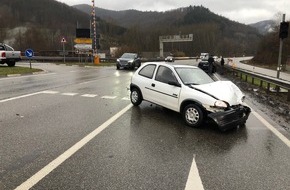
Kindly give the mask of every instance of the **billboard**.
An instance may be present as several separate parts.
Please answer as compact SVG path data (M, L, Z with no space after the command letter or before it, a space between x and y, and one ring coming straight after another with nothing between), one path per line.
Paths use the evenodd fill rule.
M76 38L90 38L91 37L90 34L90 29L78 28L76 30Z

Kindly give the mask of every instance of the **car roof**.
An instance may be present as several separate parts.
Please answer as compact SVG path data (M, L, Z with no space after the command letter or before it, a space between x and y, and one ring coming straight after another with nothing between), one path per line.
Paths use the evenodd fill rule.
M190 65L186 65L174 64L170 64L166 62L148 62L144 63L144 66L150 64L154 64L158 66L166 66L172 68L172 69L177 68L194 68L198 69L198 67Z

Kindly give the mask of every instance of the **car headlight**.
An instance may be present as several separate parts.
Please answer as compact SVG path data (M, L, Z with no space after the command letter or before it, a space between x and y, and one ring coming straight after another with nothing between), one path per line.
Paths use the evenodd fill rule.
M217 100L214 104L215 107L222 108L227 108L228 106L229 105L225 102L220 100Z
M118 60L117 58L117 62L120 62L119 58Z

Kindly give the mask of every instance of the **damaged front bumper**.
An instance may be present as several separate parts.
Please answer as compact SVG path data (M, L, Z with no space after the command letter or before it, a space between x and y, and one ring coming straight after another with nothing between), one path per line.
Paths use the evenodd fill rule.
M230 109L225 111L212 113L208 114L208 117L212 119L219 128L220 130L224 131L238 126L239 125L244 125L246 122L251 111L252 110L248 107L243 105L239 105L237 106L231 107Z

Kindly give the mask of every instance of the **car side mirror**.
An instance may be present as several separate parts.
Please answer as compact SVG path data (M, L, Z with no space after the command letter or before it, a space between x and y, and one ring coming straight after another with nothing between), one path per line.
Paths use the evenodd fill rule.
M171 85L178 87L181 87L181 84L175 81L169 81L168 84Z

